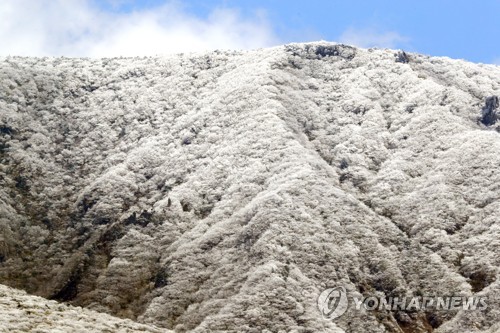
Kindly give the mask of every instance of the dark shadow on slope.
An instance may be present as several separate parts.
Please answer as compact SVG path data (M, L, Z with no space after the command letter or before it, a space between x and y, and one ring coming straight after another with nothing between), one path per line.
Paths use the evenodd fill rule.
M48 299L50 299L59 301L66 302L73 300L77 296L78 292L78 286L79 282L81 279L81 272L77 271L70 278L64 287L55 294Z
M482 109L482 113L481 120L482 123L487 126L491 126L495 124L497 121L499 117L497 113L497 109L499 108L499 100L498 96L491 96L486 98L485 105Z
M154 287L155 289L164 287L164 286L168 285L169 272L167 267L164 267L159 269L153 277L152 276L151 282L154 282Z
M124 223L127 225L131 224L134 225L138 225L142 227L146 227L151 221L153 213L143 210L141 214L138 217L136 212L135 212L126 219L125 218Z
M475 264L474 266L468 265L462 266L459 271L460 274L466 278L471 286L474 293L479 292L490 285L496 281L496 274L494 270L489 267L485 265Z
M0 134L5 135L11 135L15 133L15 130L11 127L7 125L0 125Z
M435 318L431 315L420 312L397 311L394 316L398 325L402 332L407 333L428 333L433 332L435 328L439 327L443 322L441 319Z
M73 254L74 260L69 259L70 264L64 268L69 274L69 278L57 287L58 281L53 281L57 284L53 288L53 293L47 298L65 302L74 301L78 296L78 287L85 278L88 273L89 268L94 267L95 269L96 262L95 258L98 256L104 256L106 259L105 266L111 261L112 257L111 251L113 244L124 236L126 231L122 224L116 223L106 228L95 240L91 240L82 245L77 252ZM106 267L99 267L102 269Z

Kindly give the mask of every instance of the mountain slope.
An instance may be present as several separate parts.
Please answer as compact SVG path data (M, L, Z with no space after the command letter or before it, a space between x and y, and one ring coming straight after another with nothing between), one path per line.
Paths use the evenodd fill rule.
M500 315L499 275L500 141L496 115L500 90L500 67L377 49L364 50L336 44L311 43L247 52L217 52L201 55L124 59L5 58L0 64L1 187L0 192L0 282L46 297L183 332L237 331L358 332L452 332L464 327L471 331L493 331ZM317 296L326 288L341 285L356 295L410 296L415 295L485 295L489 303L486 311L417 313L351 310L335 321L324 320L316 305Z
M28 295L24 292L0 285L0 310L2 321L0 328L0 332L83 332L152 332L157 333L170 331L160 329L145 325L136 323L130 320L123 320L107 315L98 313L85 309L72 307L52 301L48 301L42 298Z

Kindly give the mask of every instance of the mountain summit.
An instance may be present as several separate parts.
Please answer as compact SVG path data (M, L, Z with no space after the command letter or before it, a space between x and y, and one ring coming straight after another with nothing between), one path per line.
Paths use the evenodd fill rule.
M499 117L500 67L382 49L359 49L339 44L309 42L247 52L220 52L148 58L83 59L9 57L0 59L0 282L36 295L180 332L498 332L500 316L500 122ZM452 311L355 307L351 300L358 298L483 297L487 306L471 312L459 308ZM351 304L339 318L326 318L320 300L326 289L343 287Z

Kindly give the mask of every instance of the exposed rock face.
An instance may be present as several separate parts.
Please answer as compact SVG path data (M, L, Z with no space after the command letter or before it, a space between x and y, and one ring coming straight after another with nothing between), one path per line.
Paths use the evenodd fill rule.
M137 59L62 59L4 58L0 63L0 282L38 295L182 332L188 331L295 332L495 332L500 318L500 172L500 135L493 124L480 123L487 97L500 95L500 67L404 53L407 61L395 60L394 51L357 49L343 45L312 43L242 53L230 52ZM351 295L399 297L425 295L487 296L488 309L480 311L431 312L357 311L351 308L337 320L323 320L315 300L325 288L343 285Z

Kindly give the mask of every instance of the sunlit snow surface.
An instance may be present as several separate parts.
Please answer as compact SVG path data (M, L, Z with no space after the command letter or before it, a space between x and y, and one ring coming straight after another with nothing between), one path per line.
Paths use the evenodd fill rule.
M2 58L0 67L0 282L35 294L173 330L199 332L369 332L497 332L500 318L500 122L486 126L480 121L487 97L500 96L500 67L408 53L407 63L392 50L360 49L328 43L310 43L246 52L217 52L152 58L77 59L63 58ZM324 289L343 285L351 294L384 296L447 295L482 295L488 297L488 308L484 311L419 313L350 310L336 321L324 321L315 300Z
M8 333L15 332L62 333L72 332L76 333L99 332L140 332L165 333L169 331L133 322L130 319L124 320L78 307L73 307L44 299L39 297L27 295L26 293L0 285L0 332L4 332Z

